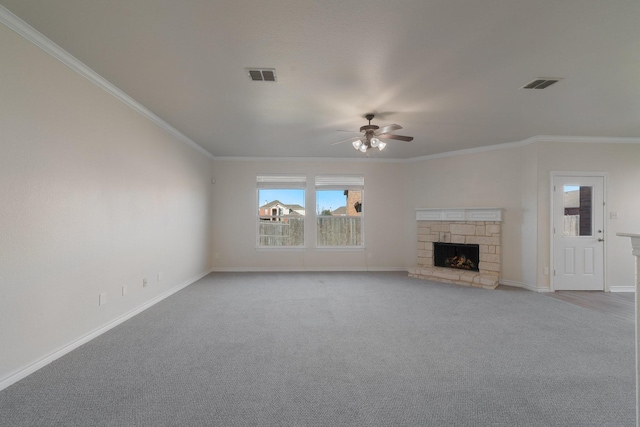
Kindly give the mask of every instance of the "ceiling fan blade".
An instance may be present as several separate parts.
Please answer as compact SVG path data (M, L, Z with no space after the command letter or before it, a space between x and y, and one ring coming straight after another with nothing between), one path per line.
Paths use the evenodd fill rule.
M331 144L332 145L336 145L341 144L347 142L352 142L362 138L361 136L357 136L359 137L354 137L339 141Z
M349 130L339 129L335 131L340 132L356 133L360 133L360 131L353 130Z
M383 127L374 132L375 135L378 135L390 132L396 130L402 129L402 126L396 124L392 124Z
M398 140L408 142L412 141L414 138L412 137L399 135L389 134L380 134L382 135L377 135L378 138Z

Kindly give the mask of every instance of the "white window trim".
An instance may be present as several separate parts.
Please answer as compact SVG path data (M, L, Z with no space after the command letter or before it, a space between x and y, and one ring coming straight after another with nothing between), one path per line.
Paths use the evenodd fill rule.
M318 191L335 190L356 190L361 191L362 197L362 206L365 206L364 175L318 175L315 177L314 198L315 196L314 205L317 204L317 195ZM314 249L320 251L338 251L355 252L366 250L365 241L365 234L364 229L365 219L365 213L363 208L360 216L356 217L361 219L361 244L350 246L331 246L319 245L317 236L318 218L328 218L332 216L324 215L315 215L314 226Z
M266 252L302 252L307 251L307 246L262 246L256 245L255 250L259 252L263 251Z
M268 246L260 245L260 232L259 225L261 217L273 215L260 215L260 199L259 195L261 189L300 189L305 191L305 213L306 211L306 198L307 196L306 175L292 174L262 174L256 176L256 181L257 185L255 198L257 205L255 210L256 214L255 221L255 250L261 251L299 252L307 250L307 220L305 214L303 244L296 246ZM281 218L288 215L282 215Z
M320 252L324 251L331 252L343 251L344 252L361 252L365 250L366 248L363 243L363 245L359 246L317 246L316 245L315 250Z
M284 189L290 189L297 188L306 190L306 175L286 175L280 174L278 175L257 175L256 181L258 188L271 189L281 188Z

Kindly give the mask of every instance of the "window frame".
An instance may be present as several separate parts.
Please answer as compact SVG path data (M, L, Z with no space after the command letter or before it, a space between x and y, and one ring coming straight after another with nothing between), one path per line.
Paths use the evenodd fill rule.
M316 205L319 191L342 191L355 190L361 192L361 208L359 216L345 216L348 218L360 218L360 245L320 245L318 241L318 219L323 218L329 218L333 216L316 214L314 224L314 234L315 244L314 248L318 250L335 251L361 251L365 250L365 207L364 175L317 175L315 178L314 195Z
M275 251L297 251L306 250L307 245L306 224L307 220L306 215L307 211L306 204L307 193L306 180L306 175L292 174L259 174L256 178L256 191L255 198L256 202L255 233L255 246L256 250ZM268 217L272 219L277 218L281 219L292 218L299 218L299 216L286 213L279 215L272 215L272 209L270 215L262 215L260 211L261 206L260 195L260 190L301 190L303 193L303 197L305 213L302 217L302 245L261 245L260 223L262 218Z

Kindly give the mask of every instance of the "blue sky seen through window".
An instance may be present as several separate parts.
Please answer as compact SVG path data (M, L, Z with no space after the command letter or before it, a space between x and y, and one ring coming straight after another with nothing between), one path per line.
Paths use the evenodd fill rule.
M259 200L259 206L263 205L276 200L288 205L295 204L305 207L305 190L299 189L260 189L258 194ZM327 209L333 210L346 205L346 198L343 190L325 190L316 192L316 211L320 211Z
M316 192L316 210L319 212L326 210L334 211L338 208L346 205L346 197L344 194L344 190L322 190Z

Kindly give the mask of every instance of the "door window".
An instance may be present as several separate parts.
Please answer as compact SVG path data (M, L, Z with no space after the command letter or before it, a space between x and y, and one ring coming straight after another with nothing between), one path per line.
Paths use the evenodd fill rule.
M593 236L593 231L592 221L593 215L593 188L590 186L564 185L564 236Z

